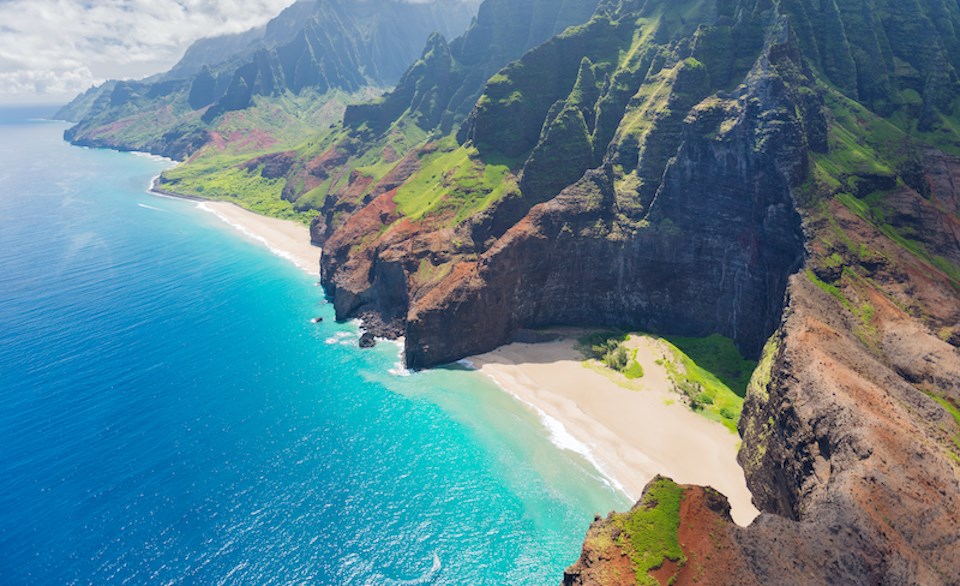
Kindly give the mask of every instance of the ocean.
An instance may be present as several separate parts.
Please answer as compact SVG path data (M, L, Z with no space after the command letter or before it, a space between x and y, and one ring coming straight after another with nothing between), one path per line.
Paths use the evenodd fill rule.
M576 559L592 515L630 506L625 496L612 489L582 455L563 443L563 435L477 373L454 367L402 376L396 344L384 342L368 352L357 348L357 324L338 324L315 279L189 202L149 195L146 186L169 163L148 156L71 147L61 140L65 124L30 120L37 111L0 109L0 584L559 584L563 569Z

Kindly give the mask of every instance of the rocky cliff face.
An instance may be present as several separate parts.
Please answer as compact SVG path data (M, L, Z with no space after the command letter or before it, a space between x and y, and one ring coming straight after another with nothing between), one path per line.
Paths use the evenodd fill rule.
M411 118L421 129L428 130L440 129L444 133L450 132L469 112L479 97L488 79L506 64L520 57L529 50L569 27L587 21L596 9L598 0L488 0L481 5L477 17L465 34L448 43L442 34L430 39L420 59L406 71L394 90L380 102L354 105L346 110L345 124L351 126L366 125L380 132L404 116Z
M687 487L674 528L684 555L658 562L649 574L628 573L631 541L622 537L623 516L616 515L590 526L581 559L567 570L564 585L651 584L951 584L959 584L960 527L960 423L943 404L960 405L960 358L955 348L937 338L878 291L870 291L878 344L868 349L856 334L860 319L838 307L839 301L803 274L792 278L787 312L751 384L741 426L744 441L740 456L756 504L764 513L746 529L733 525L724 499L698 487ZM610 575L624 575L622 581L611 580Z
M640 11L600 16L536 49L493 79L471 116L465 133L483 156L527 160L520 172L520 193L496 202L465 225L444 228L453 239L430 229L386 231L377 241L361 247L366 263L342 263L370 232L353 226L367 215L351 218L327 243L323 275L343 316L370 304L356 300L378 298L379 281L366 279L370 267L390 263L408 275L419 271L425 256L434 267L456 263L456 268L430 283L412 287L408 308L389 317L405 324L408 365L419 367L450 361L500 345L521 329L559 323L627 326L697 335L719 332L735 338L744 350L757 354L778 320L786 278L800 267L803 250L800 222L791 199L790 186L803 181L807 149L826 150L826 125L814 96L797 90L811 84L790 41L789 29L769 14L737 23L691 2L710 24L710 34L662 14ZM728 40L763 26L772 31L766 42L732 43ZM714 93L738 74L748 80L733 92ZM564 173L583 178L557 194L561 184L551 179ZM466 253L448 248L455 238L466 242ZM627 49L634 52L623 64L611 60ZM578 148L570 136L582 136L581 156L571 156ZM637 40L659 36L669 40L648 45ZM516 124L498 124L509 117Z
M441 34L430 37L420 59L409 68L393 91L376 102L348 106L344 116L346 135L327 151L313 160L314 165L337 157L336 173L350 179L332 183L319 208L319 216L312 226L313 240L329 249L327 273L333 279L345 254L332 251L341 242L348 247L349 236L363 233L354 226L336 235L338 229L358 210L385 193L390 193L416 178L424 160L439 150L429 139L450 132L467 116L491 75L530 48L549 40L552 35L589 18L596 6L596 0L564 2L544 2L540 0L488 0L481 5L477 18L463 35L449 43ZM288 195L295 201L318 183L308 176L315 173L290 174L287 184L302 186ZM340 315L371 312L354 305L339 305ZM374 298L374 294L353 296L352 292L347 299ZM436 259L452 257L451 250L439 253ZM510 199L526 211L530 204ZM370 168L389 169L385 172L371 173ZM394 222L404 214L390 216ZM369 222L369 216L364 214L362 222ZM393 311L405 314L406 308Z
M809 149L812 172L791 190L804 223L808 270L791 278L781 325L767 343L761 364L751 383L741 423L743 446L740 456L756 505L765 513L747 529L718 518L717 507L692 515L681 511L677 524L684 556L679 564L668 558L656 569L627 577L623 583L798 584L959 584L960 520L960 411L960 359L955 332L960 315L960 288L955 260L958 253L955 166L960 159L919 145L906 153L881 131L891 129L864 110L828 93L824 104L828 125L825 150ZM616 532L622 518L615 516L591 526L580 561L568 570L565 584L607 584L631 544ZM855 135L870 157L851 161L841 154L846 131ZM687 487L685 500L702 501L701 489ZM595 548L608 535L616 535L613 548ZM885 21L879 28L888 32L895 25ZM696 536L709 531L709 544ZM867 10L860 10L860 17L876 17ZM935 38L922 41L934 47Z
M464 205L459 169L433 164L433 147L407 155L403 180L438 191L432 209L384 215L382 224L354 212L381 195L395 196L385 183L344 207L347 198L328 195L313 237L327 247L322 275L341 316L370 315L380 287L367 268L390 263L407 279L407 307L389 307L390 332L405 331L409 365L428 366L493 348L521 329L557 323L598 323L695 334L721 332L734 338L746 353L757 354L778 320L787 276L799 268L803 248L795 199L847 194L861 199L907 182L920 189L916 146L895 154L879 144L907 140L903 127L857 129L855 120L878 115L851 99L880 100L897 121L926 115L933 144L954 147L950 105L939 88L957 84L951 30L932 21L955 22L959 10L936 2L921 3L912 13L882 2L849 1L819 13L806 3L704 2L603 2L593 19L540 45L492 77L458 135L476 168L506 167L517 188L486 199L482 208L451 218L446 213ZM449 96L435 93L457 73L455 49L436 37L396 91L378 105L348 109L347 119L364 130L381 127L393 109L416 113L413 120L441 130ZM875 209L888 229L922 246L944 248L947 243L926 243L889 197ZM897 41L909 30L935 30L905 50ZM855 81L841 62L864 70ZM418 173L423 161L430 160L431 178ZM884 157L890 164L866 165L871 156ZM817 30L811 38L796 35L804 26ZM940 80L918 88L917 76ZM881 60L866 68L864 54ZM865 35L859 26L874 26L875 35ZM846 87L846 95L824 84ZM830 123L840 129L828 138Z

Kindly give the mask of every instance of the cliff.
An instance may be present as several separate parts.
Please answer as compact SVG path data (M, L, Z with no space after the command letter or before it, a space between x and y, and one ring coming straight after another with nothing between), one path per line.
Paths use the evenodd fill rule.
M377 102L353 105L346 110L345 119L346 126L365 125L381 133L402 118L409 118L423 130L439 129L444 134L451 132L473 108L488 79L504 66L570 26L587 21L596 9L599 0L489 0L480 5L478 17L465 33L448 44L444 35L436 35L430 39L420 59L407 69L394 90Z
M410 150L391 176L373 177L361 200L343 206L345 198L327 195L313 238L326 245L323 277L341 316L372 313L382 285L389 291L403 284L378 282L381 268L407 282L404 306L389 305L391 330L405 332L409 366L428 366L491 349L522 329L560 323L623 326L698 335L720 332L735 339L743 351L756 356L779 319L787 276L799 270L804 254L800 209L826 197L889 204L888 190L902 183L919 190L921 152L925 144L955 150L954 113L934 85L912 90L916 76L903 67L882 71L892 116L885 119L850 97L867 92L866 80L843 93L832 84L839 73L808 57L810 39L801 42L793 26L805 9L801 4L763 10L761 4L688 2L666 7L659 3L604 3L589 22L558 35L493 76L458 134L459 146L444 140ZM920 53L908 54L885 40L886 59L956 82L950 37L928 36ZM876 218L888 236L925 258L957 263L948 243L914 242L921 233L904 217L897 226ZM455 62L444 40L435 37L414 70L448 71L429 64ZM892 35L917 24L916 14L909 26L893 17L880 23ZM876 48L847 41L843 50L853 59ZM392 211L376 215L354 212L368 205ZM857 26L838 12L839 26ZM930 24L933 8L919 15ZM883 145L903 144L898 153ZM499 177L496 190L485 181Z
M623 560L631 554L631 542L615 537L622 517L615 515L590 527L581 559L567 570L564 585L654 584L746 584L953 584L960 583L958 523L960 519L960 443L960 421L956 407L960 398L960 361L955 348L936 338L880 293L872 290L877 346L867 349L855 334L860 320L837 307L840 302L804 274L791 279L787 314L751 384L741 425L744 441L740 456L755 502L764 513L746 529L732 523L725 499L700 487L686 487L671 531L680 544L679 554L638 567ZM625 575L622 581L609 580L612 571Z
M410 282L406 308L392 308L388 321L403 323L408 366L431 366L494 348L520 330L558 323L631 327L691 335L723 334L734 338L743 350L756 355L778 321L787 277L801 266L804 242L789 186L802 182L808 148L826 149L826 122L812 97L798 89L813 83L791 52L788 29L769 13L736 21L701 2L682 6L599 14L587 24L570 30L536 48L492 78L465 125L466 145L447 149L427 168L463 161L445 179L434 200L407 202L404 188L381 197L399 200L399 214L383 215L379 224L362 212L350 218L325 243L322 277L333 293L339 316L347 316L377 304L378 288L397 286L370 276L385 274L406 275ZM510 186L476 203L466 183L482 180L493 168L502 169ZM713 24L707 29L679 17L684 10ZM764 27L774 31L767 41L755 31ZM464 164L477 172L464 174Z
M632 513L597 521L589 530L581 559L568 570L563 584L649 583L654 584L959 584L960 527L960 358L957 331L960 315L958 192L960 159L928 145L955 152L957 134L944 128L933 83L895 105L898 83L915 87L918 76L900 71L877 74L887 85L863 74L840 91L820 83L808 87L819 95L826 122L825 149L807 144L807 161L789 191L803 223L806 270L789 278L781 323L765 346L761 363L751 382L740 427L744 443L739 457L761 517L748 528L736 528L725 514L723 500L699 487L683 487L679 511L668 511L679 549L652 562L636 563L634 543L649 544L650 531L624 534ZM835 28L793 41L819 81L840 74L842 67L810 57L811 41L834 43L865 35L862 29L838 36ZM864 2L854 12L850 3L837 3L841 13L868 19L880 37L902 28L905 13ZM914 47L913 63L938 61L933 74L955 84L956 77L943 49L956 39L927 35ZM916 116L905 134L896 115L884 119L852 97ZM932 14L948 5L913 5L909 18L934 30ZM792 5L791 26L797 27L799 5ZM659 506L648 494L638 508ZM842 58L844 51L833 48L828 58ZM889 101L875 97L882 86ZM883 69L883 59L869 67ZM849 52L862 60L867 53Z

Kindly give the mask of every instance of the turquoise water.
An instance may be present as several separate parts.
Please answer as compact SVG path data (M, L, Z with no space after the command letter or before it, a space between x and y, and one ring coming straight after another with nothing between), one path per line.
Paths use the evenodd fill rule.
M564 567L575 560L592 514L628 506L581 457L552 445L538 419L476 373L447 369L401 377L389 374L397 360L397 347L386 343L369 352L356 349L356 326L337 323L312 278L188 202L146 195L147 182L166 165L142 156L68 147L59 138L65 126L53 123L11 123L8 119L0 131L0 584L122 583L503 584L557 584ZM316 314L327 318L321 325L309 323Z

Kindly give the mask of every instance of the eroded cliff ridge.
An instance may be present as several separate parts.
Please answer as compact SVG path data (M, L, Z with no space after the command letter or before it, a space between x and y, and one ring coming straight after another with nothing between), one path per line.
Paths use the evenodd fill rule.
M745 101L761 106L760 123L785 114L774 127L807 128L806 141L794 141L784 160L797 162L797 176L785 171L786 188L802 222L806 269L788 278L781 322L766 344L749 389L740 427L744 442L739 456L761 517L746 529L731 524L722 498L698 487L677 488L679 507L662 509L663 480L655 481L636 510L597 521L589 530L581 559L567 571L564 584L960 584L960 409L960 356L957 351L960 316L960 239L957 131L944 121L956 112L955 29L938 37L947 22L956 22L957 8L945 3L913 3L910 8L867 2L838 2L817 13L799 3L780 5L786 37L768 28L766 49L739 90L751 92L751 78L782 79L788 95L804 95L823 116L824 127L801 108L770 107L772 93L755 91ZM718 153L716 146L703 150L718 134L688 135L662 179L669 186L671 165L693 170L702 156L687 161L683 151ZM923 39L911 34L908 47L891 49L908 29L926 31ZM859 73L835 83L846 58ZM654 508L672 522L667 529L647 519ZM885 63L904 64L913 50L912 69L883 70ZM705 103L691 109L685 122L695 124ZM821 21L800 34L812 13ZM543 208L558 206L569 190ZM923 75L923 63L938 63ZM749 182L734 189L750 193Z
M740 4L692 2L680 3L603 3L589 23L569 29L495 74L459 132L460 143L440 139L415 150L396 169L405 173L370 193L368 208L338 221L334 212L320 223L314 237L325 245L322 275L341 316L371 315L405 337L408 366L429 366L492 349L523 329L559 323L622 326L695 335L719 332L735 339L744 351L757 355L778 321L787 277L800 268L804 252L801 225L790 188L805 181L809 150L827 151L827 122L814 81L784 16L773 9L748 11ZM327 195L325 209L338 209L340 197Z

